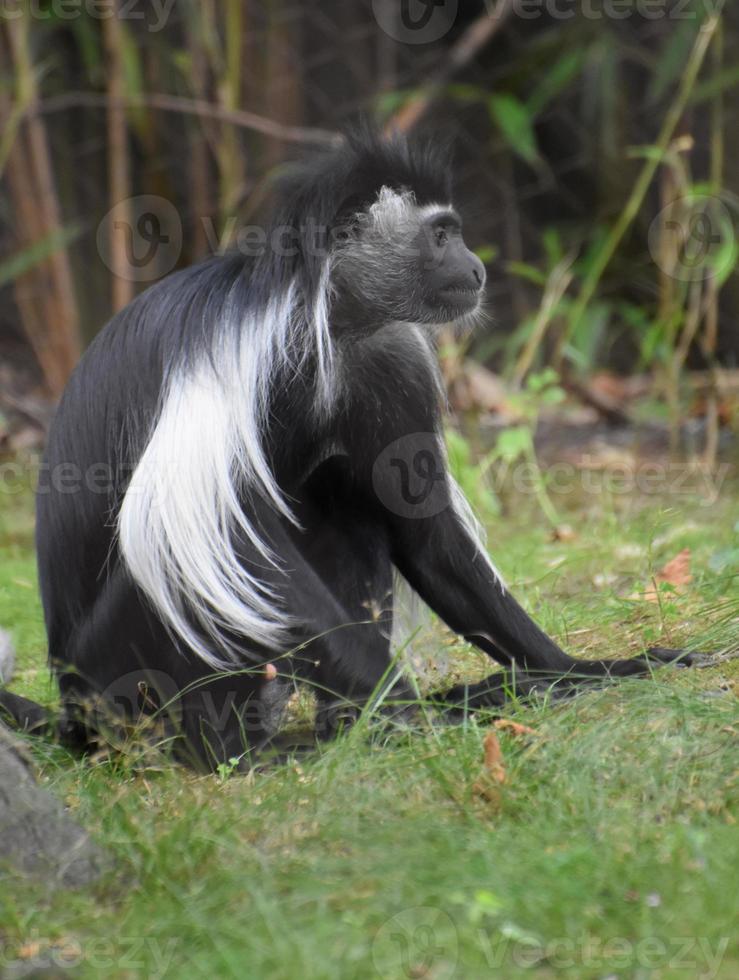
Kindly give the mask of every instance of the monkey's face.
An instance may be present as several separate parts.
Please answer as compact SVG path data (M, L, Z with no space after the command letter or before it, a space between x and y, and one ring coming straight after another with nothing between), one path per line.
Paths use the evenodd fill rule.
M454 319L473 313L479 308L486 280L485 267L479 258L467 248L462 233L461 221L454 209L440 209L422 217L416 241L420 262L421 291L425 305L435 321L438 316L441 320Z
M480 309L486 277L484 265L467 247L463 237L459 215L449 206L437 205L418 206L412 193L382 188L374 205L342 222L335 237L336 247L332 259L334 284L340 294L349 294L355 301L355 308L369 319L385 322L392 320L430 324L443 324L468 319Z

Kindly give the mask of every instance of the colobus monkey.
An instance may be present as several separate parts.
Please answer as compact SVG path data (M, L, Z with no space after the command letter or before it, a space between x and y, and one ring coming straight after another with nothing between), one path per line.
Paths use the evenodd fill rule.
M170 720L167 732L179 752L209 767L269 740L262 714L266 665L315 685L321 703L363 704L391 671L391 635L395 570L450 627L516 673L453 689L437 699L450 708L500 705L510 684L523 693L545 680L647 674L652 664L691 656L659 649L626 661L575 661L536 626L508 591L489 559L467 505L447 469L442 432L443 398L433 340L441 327L470 328L481 309L485 267L464 243L460 218L452 203L449 167L434 149L362 134L305 168L285 190L261 255L252 259L236 252L178 272L146 291L112 319L87 350L65 391L52 428L38 498L38 559L50 659L59 680L67 735L84 730L91 705L111 705L130 717L156 710ZM40 709L6 693L1 702L25 725L40 725ZM392 699L402 702L410 693L402 678L392 676Z

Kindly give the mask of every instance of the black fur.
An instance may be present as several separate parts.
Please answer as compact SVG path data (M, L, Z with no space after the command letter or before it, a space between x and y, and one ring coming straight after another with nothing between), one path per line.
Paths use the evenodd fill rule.
M156 422L167 380L176 368L212 355L214 325L223 319L225 296L235 297L239 312L260 309L296 281L306 308L319 292L324 263L315 239L373 202L382 187L413 191L418 205L451 201L450 170L435 151L363 135L302 170L285 189L273 224L296 229L296 254L280 257L269 250L255 261L234 254L179 272L148 290L109 323L87 350L66 390L51 431L38 496L38 561L51 664L58 675L63 704L62 733L83 741L112 714L128 724L151 714L162 721L158 735L171 741L177 755L206 768L268 742L272 731L261 706L265 682L263 664L274 661L282 675L307 679L317 687L321 706L364 703L389 672L394 567L454 631L471 639L498 662L515 669L521 691L558 679L564 688L575 678L648 673L650 659L583 662L573 660L539 629L502 586L453 500L440 442L441 410L438 381L430 346L411 324L378 320L371 298L342 307L342 296L335 297L331 333L340 354L339 379L330 413L315 414L314 359L273 379L264 447L278 486L291 505L296 522L284 518L253 487L242 486L242 504L281 562L277 567L265 562L248 539L235 541L243 565L278 594L293 623L291 641L283 650L266 649L242 635L231 638L242 656L234 671L217 674L173 637L129 575L116 541L116 518L130 478ZM499 677L471 688L462 687L435 699L450 708L500 705L506 693ZM40 728L38 710L6 694L0 702L19 724ZM436 497L429 510L407 511L424 493L408 498L408 479L431 480ZM408 696L403 680L395 680L395 700ZM655 663L677 658L677 652L655 654Z

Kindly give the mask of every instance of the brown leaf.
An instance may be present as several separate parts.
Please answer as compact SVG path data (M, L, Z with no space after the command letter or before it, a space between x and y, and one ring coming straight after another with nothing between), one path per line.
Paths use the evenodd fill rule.
M497 735L491 730L485 737L483 742L484 756L484 768L480 778L473 784L473 792L477 795L482 797L490 802L497 803L499 799L499 787L506 781L506 776L501 747Z
M554 528L551 534L551 541L567 542L574 541L577 537L577 533L571 525L565 524L561 524Z
M37 940L32 940L23 944L19 949L17 954L19 959L30 959L38 956L42 948L41 943Z
M538 733L530 727L516 722L510 719L497 719L494 723L494 727L498 730L505 730L514 736L520 736L537 735Z
M661 570L656 573L653 584L648 587L643 596L646 601L657 602L659 585L665 583L669 584L677 591L683 591L692 582L692 575L690 570L691 550L687 548L679 552L675 557L665 564Z
M620 404L625 403L631 396L628 379L606 371L601 371L592 376L589 381L589 387L598 395Z
M505 774L503 762L502 750L497 735L491 731L485 737L483 741L484 757L484 766L486 771L492 775L497 781L501 783L505 781Z

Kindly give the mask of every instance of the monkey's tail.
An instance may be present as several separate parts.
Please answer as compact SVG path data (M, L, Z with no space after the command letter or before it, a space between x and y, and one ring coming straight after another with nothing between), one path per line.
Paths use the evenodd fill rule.
M10 692L0 686L0 724L4 723L17 730L37 735L48 736L58 733L59 725L58 721L53 713L39 704L21 696ZM10 635L4 630L0 630L0 684L8 684L12 676L15 664L15 655Z
M5 722L17 730L36 735L48 736L56 734L58 727L58 722L51 712L35 702L0 688L0 722Z

